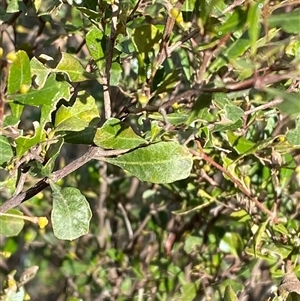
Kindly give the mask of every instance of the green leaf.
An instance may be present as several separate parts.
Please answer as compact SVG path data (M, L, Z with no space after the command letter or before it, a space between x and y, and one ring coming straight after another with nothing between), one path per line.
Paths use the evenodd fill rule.
M147 143L147 141L141 137L136 134L130 126L116 118L109 118L104 124L101 128L97 129L94 140L95 144L103 148L114 149L131 149L137 147L142 144Z
M45 176L49 177L51 174L54 168L56 159L60 153L60 151L63 145L64 141L62 138L59 138L57 142L56 140L55 143L52 143L47 151L45 156L45 160L46 164L42 165L41 172L42 175Z
M221 241L219 246L220 250L226 253L230 253L238 259L241 252L243 249L243 245L242 240L239 234L234 232L226 232Z
M247 20L249 25L249 29L248 29L251 45L251 54L253 57L256 53L257 47L257 40L258 40L261 29L260 21L260 17L261 11L263 6L262 1L256 1L252 3L251 4L249 10L248 8L248 13Z
M78 59L72 55L67 53L62 53L62 57L55 69L56 72L61 72L65 73L68 77L70 81L75 82L79 82L94 78L96 78L94 76L86 71Z
M31 72L34 79L34 83L40 88L44 86L46 82L47 78L51 71L51 69L49 69L42 64L36 57L33 57L31 60L30 64L31 68Z
M45 141L46 136L45 131L43 131L40 125L36 122L34 125L35 129L35 133L34 136L30 137L24 136L20 136L15 140L16 144L16 153L18 158L22 157L26 152L34 146L40 143Z
M241 119L244 115L244 111L240 108L234 105L225 105L224 109L225 113L224 116L227 121L231 123L234 123Z
M110 73L110 85L113 86L118 86L122 75L123 70L122 69L121 65L117 62L113 62L111 66Z
M300 25L299 27L300 21L300 8L296 8L298 9L294 9L289 12L280 14L276 14L272 15L268 18L268 24L270 28L275 27L282 28L285 32L290 33L295 33L295 34L300 32Z
M193 163L192 156L187 148L175 142L161 142L140 148L129 153L120 156L116 158L104 158L104 160L120 167L126 170L141 180L154 183L171 183L188 177L190 173Z
M51 106L54 109L57 102L62 98L68 100L70 96L70 91L69 93L70 86L67 82L61 81L57 81L54 74L51 74L47 80L44 87L38 90L34 89L29 90L27 94L21 95L17 95L13 97L13 100L25 105L30 105L34 106L47 105Z
M182 286L180 290L181 290L181 300L189 301L193 301L197 294L199 282L199 279L198 282L198 286L195 282L191 283L187 283Z
M94 127L88 127L84 129L84 130L76 132L74 131L68 131L64 132L64 139L66 143L79 144L85 144L90 145L94 143L94 139L96 132L97 129Z
M133 40L139 53L147 53L151 51L155 44L159 45L158 44L159 40L161 39L161 35L157 28L153 25L149 24L145 25L144 25L137 27L134 31L133 36Z
M0 156L0 165L1 165L10 161L14 154L11 146L7 138L3 136L0 136L0 151L1 149Z
M226 65L233 59L235 59L243 54L250 46L250 41L248 36L244 34L243 36L238 39L237 39L227 48L222 52L220 56L217 57L215 61L213 61L209 68L210 72L214 72L218 70L222 67Z
M21 10L25 12L27 11L26 5L22 2L24 1L16 0L10 0L9 2L8 0L8 5L6 9L6 12L9 13L13 13L17 12Z
M240 136L236 136L232 131L229 131L225 134L227 134L228 142L229 142L231 147L232 147L236 150L239 155L243 154L249 151L255 147L255 143L245 138Z
M287 131L286 137L289 143L294 146L296 147L300 146L300 121L299 119L296 125L295 129Z
M0 215L0 234L6 237L16 236L20 233L24 226L24 222L23 218L19 218L11 216L5 216L5 213ZM10 210L6 212L6 213L12 215L23 216L23 213L17 210L13 209Z
M184 251L189 254L194 251L198 251L196 250L200 248L199 247L203 244L203 238L202 238L198 236L189 235L186 239L184 243Z
M245 11L238 7L234 11L234 12L224 24L214 26L213 28L213 32L214 32L219 36L225 35L226 33L231 32L237 31L239 29L243 27L246 22L247 18L246 13Z
M255 257L257 252L258 251L259 251L260 244L263 238L264 235L265 237L266 228L269 222L269 220L266 220L265 222L260 225L254 235L253 244L254 251Z
M90 53L90 54L95 61L100 71L102 71L104 67L105 63L105 50L103 46L106 46L104 37L103 39L103 34L99 29L93 28L87 33L86 37L86 41L88 49Z
M265 88L265 91L272 96L276 97L280 97L283 98L283 102L277 105L280 111L286 114L293 116L300 116L300 103L299 98L300 100L300 93L298 92L287 92L280 90L272 88Z
M51 182L50 184L52 189L53 207L51 215L51 219L55 236L60 239L67 240L73 240L79 237L88 233L90 220L92 215L91 210L89 204L86 199L81 193L79 189L75 188L67 187L62 189L58 186Z
M55 119L55 132L62 131L80 131L87 127L93 123L95 124L100 119L98 108L96 104L95 99L86 92L82 91L77 96L75 103L71 107L67 107L63 105L59 108L56 114Z
M251 217L247 211L243 209L235 211L233 211L230 215L230 217L239 222L243 222L251 220Z
M224 301L238 301L238 299L236 295L232 289L230 285L228 285L227 287L226 285L224 297Z
M8 94L13 94L19 92L21 85L26 85L30 86L31 84L31 76L30 61L28 56L26 52L21 50L21 51L16 52L16 58L12 63L10 67L8 78L8 82L7 91Z

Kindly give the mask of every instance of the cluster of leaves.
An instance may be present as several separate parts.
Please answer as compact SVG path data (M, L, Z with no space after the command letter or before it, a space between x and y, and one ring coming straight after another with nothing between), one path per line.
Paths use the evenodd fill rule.
M26 298L23 286L39 270L29 291L33 299L41 299L34 293L46 290L43 283L48 279L55 291L47 290L44 300L142 300L237 300L236 296L258 300L287 300L299 292L299 285L295 278L282 288L283 295L272 297L271 286L284 276L281 266L286 264L287 275L298 273L299 232L298 209L300 178L300 105L299 98L300 56L299 28L300 10L293 1L235 1L213 0L145 1L137 0L119 1L10 1L0 10L2 38L0 98L1 111L0 164L2 169L0 219L4 264L1 268L7 272L21 266L25 270L18 281L14 280L14 271L7 276L8 285L3 289L3 300L22 300ZM81 158L73 152L85 145ZM25 221L40 225L40 231ZM50 216L52 225L46 225Z

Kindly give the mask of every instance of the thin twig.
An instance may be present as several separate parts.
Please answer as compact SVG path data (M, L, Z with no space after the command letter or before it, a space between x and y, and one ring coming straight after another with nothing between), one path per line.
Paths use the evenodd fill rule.
M49 186L49 180L56 182L61 179L68 175L93 159L97 159L100 160L106 157L119 155L124 153L129 150L104 150L98 147L91 146L86 153L85 153L80 157L72 162L61 169L52 173L51 177L45 177L33 186L27 190L12 197L3 203L0 207L0 214L19 205L37 194Z
M119 201L118 206L122 213L124 220L127 230L129 238L132 239L133 235L133 231L131 225L131 224L126 211L123 205Z
M265 110L265 109L273 107L283 102L283 99L279 98L277 98L269 102L259 106L252 109L250 109L244 112L244 115L249 115L254 113L258 111Z
M207 162L215 167L223 173L227 175L230 179L240 190L242 192L260 209L265 213L276 223L277 223L277 218L275 215L275 213L269 210L254 197L252 196L250 191L226 169L220 165L207 155L205 153L199 141L196 141L198 147L200 151L200 155L197 151L190 150L192 154L199 158L203 159Z
M111 93L110 88L110 75L112 63L114 49L116 37L117 37L117 25L120 8L119 7L119 0L114 0L112 6L111 29L111 30L107 45L106 54L105 53L106 58L105 75L103 79L103 86L104 90L103 92L104 102L104 106L105 118L107 119L111 117L112 113Z

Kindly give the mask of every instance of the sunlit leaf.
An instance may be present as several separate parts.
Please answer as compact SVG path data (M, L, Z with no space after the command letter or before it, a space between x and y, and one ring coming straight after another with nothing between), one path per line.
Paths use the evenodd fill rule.
M0 234L6 237L16 236L20 233L24 226L24 219L20 218L14 216L23 216L23 213L15 209L10 209L12 210L7 211L8 216L4 214L5 215L0 214Z
M131 149L136 147L147 142L146 140L136 134L130 126L116 118L111 118L106 121L102 127L97 129L94 140L95 144L103 148L114 149Z
M86 93L82 91L78 95L74 104L68 107L63 105L58 109L56 114L55 121L55 131L80 131L93 124L97 123L99 120L99 112L94 98Z
M79 237L88 233L90 220L92 215L90 207L85 197L81 193L79 189L75 188L67 187L62 189L58 186L51 182L52 193L53 201L53 207L51 215L51 219L54 233L57 238L65 240L73 240Z
M193 164L192 157L187 148L175 142L160 142L144 147L142 147L129 153L120 156L116 158L104 158L104 160L120 167L124 169L140 179L142 181L146 181L154 183L169 183L183 179L188 177L190 173Z
M20 91L22 85L26 85L26 86L30 87L31 83L31 76L30 61L28 56L26 52L21 50L21 51L16 52L16 57L12 63L10 67L10 69L8 79L8 85L7 90L8 94L12 94L16 93Z

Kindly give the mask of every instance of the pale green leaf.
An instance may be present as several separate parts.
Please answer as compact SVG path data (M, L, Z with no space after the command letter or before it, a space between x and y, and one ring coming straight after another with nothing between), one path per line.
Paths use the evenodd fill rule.
M142 147L129 153L120 156L115 158L104 158L104 160L120 167L126 170L141 180L154 183L170 183L189 177L193 163L192 156L187 148L175 142L160 142L144 147Z
M62 189L58 186L53 183L51 183L53 202L53 207L51 215L51 219L54 233L57 238L65 240L73 240L79 237L88 233L90 220L92 215L90 207L85 197L81 193L79 189L75 188L67 187Z
M25 219L12 216L6 216L5 213L3 214L0 213L0 234L6 237L16 236L20 233L24 226L24 220ZM23 216L23 213L15 209L12 209L6 212L6 213L10 215Z
M300 146L300 121L299 119L296 125L295 129L287 131L286 137L289 143L295 147L298 146Z

